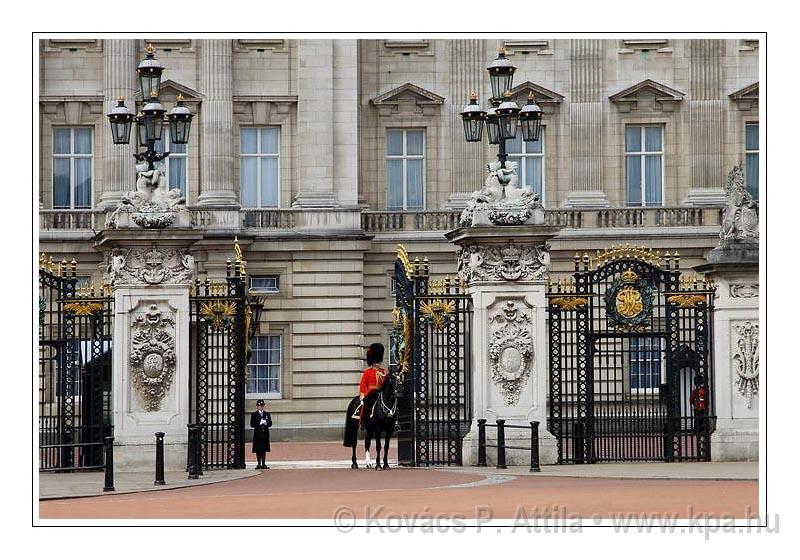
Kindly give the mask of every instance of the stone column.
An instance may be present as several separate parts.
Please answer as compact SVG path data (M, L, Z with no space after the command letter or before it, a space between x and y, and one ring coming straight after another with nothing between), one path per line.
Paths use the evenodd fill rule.
M186 465L187 424L189 417L189 288L194 272L193 258L188 255L188 247L202 237L202 233L189 230L105 230L95 246L105 253L109 272L105 280L112 284L114 296L114 314L112 404L115 444L115 468L123 472L128 471L153 472L155 460L155 432L164 432L165 466L166 470L182 470Z
M297 153L301 154L302 161L298 166L298 193L291 206L299 208L329 208L337 206L334 187L334 40L297 40L298 61L297 82L298 103L297 108Z
M232 39L210 39L199 41L201 90L204 96L198 123L201 129L201 185L198 206L224 207L239 206L238 188L234 179L233 128L234 123L233 112Z
M713 390L715 412L717 417L716 428L711 435L712 461L758 460L759 454L759 304L758 243L726 243L710 252L707 264L695 268L717 284L713 322L714 385Z
M571 190L567 194L561 206L568 208L595 207L608 207L609 203L604 189L602 164L603 154L603 108L604 102L602 89L606 42L602 39L575 39L570 41L570 89L572 94L569 106L569 127L571 158Z
M138 86L136 73L137 63L137 40L129 39L103 39L104 88L104 113L110 112L117 104L117 96L123 96L129 109L135 111L135 95ZM112 141L109 128L105 126L97 130L96 134L103 134L101 141L95 143L102 146L103 189L98 208L103 209L116 207L124 193L135 188L135 178L134 159L130 156L136 147L136 132L134 126L131 132L132 143L127 145L115 145Z
M464 464L474 464L477 459L477 419L485 418L490 426L499 418L510 424L527 425L532 421L540 421L540 462L548 465L557 461L556 439L546 430L547 412L547 383L546 278L549 268L549 241L558 229L545 226L472 226L447 233L448 240L460 247L458 275L468 286L468 291L473 297L472 359L473 365L473 424L463 442ZM530 430L506 429L506 443L511 446L529 446ZM508 449L506 453L507 465L530 465L530 451ZM488 460L494 460L497 451L488 450ZM494 439L494 432L489 430L487 439Z

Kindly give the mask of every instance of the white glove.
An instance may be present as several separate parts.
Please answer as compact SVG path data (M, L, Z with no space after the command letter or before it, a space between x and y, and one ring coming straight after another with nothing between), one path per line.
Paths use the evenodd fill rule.
M267 423L265 419L263 419L260 421L260 425L264 426Z

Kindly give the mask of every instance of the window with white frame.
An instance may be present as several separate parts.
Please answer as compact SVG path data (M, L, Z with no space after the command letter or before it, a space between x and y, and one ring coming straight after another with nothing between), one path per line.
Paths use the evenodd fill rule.
M252 353L248 365L247 394L279 396L280 390L281 362L282 358L281 335L277 334L257 335L252 339L251 346Z
M759 123L749 123L745 125L745 187L754 200L758 200L759 194Z
M663 126L656 125L646 126L627 126L625 142L626 184L626 201L629 206L658 206L663 205L663 174L664 162L663 139Z
M279 171L280 149L280 127L242 127L240 131L240 179L241 205L246 208L277 208L279 204Z
M279 293L279 282L278 275L259 275L257 276L250 276L250 293Z
M155 143L155 149L160 152L169 151L169 156L155 165L160 167L168 178L168 184L170 188L179 188L183 196L187 197L188 171L188 157L187 148L188 144L176 144L172 143L169 131L169 127L163 127L162 138Z
M652 390L658 389L662 379L663 364L662 359L662 338L629 338L629 387L632 392Z
M53 208L60 209L87 209L92 207L92 182L93 129L89 127L53 127Z
M506 150L508 154L508 160L518 163L519 186L530 186L533 192L539 195L544 205L544 181L545 177L544 168L544 128L542 128L539 140L532 142L523 142L519 128L515 138L506 141Z
M386 170L387 210L423 210L425 202L425 131L421 129L387 129L386 144Z

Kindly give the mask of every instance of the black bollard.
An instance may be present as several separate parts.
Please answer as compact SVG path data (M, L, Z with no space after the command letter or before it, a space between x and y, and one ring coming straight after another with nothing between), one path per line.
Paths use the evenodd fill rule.
M504 428L505 420L499 419L496 421L497 425L497 469L506 469L505 445L504 434Z
M486 419L478 419L478 433L479 437L478 444L478 461L477 466L482 467L487 467L486 458Z
M115 491L114 482L113 448L113 444L114 438L109 436L104 438L105 444L105 479L103 491L106 492L111 491Z
M188 446L187 451L189 462L188 479L195 479L199 478L199 470L198 460L199 456L198 449L199 442L198 433L198 426L194 424L188 424Z
M531 461L530 472L540 472L539 455L539 421L531 421Z
M155 432L156 442L156 452L155 475L154 485L165 485L164 474L164 440L165 432Z

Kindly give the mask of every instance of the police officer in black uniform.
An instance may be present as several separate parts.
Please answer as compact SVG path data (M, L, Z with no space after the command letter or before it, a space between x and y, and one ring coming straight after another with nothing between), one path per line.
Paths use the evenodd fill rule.
M269 427L273 426L270 413L264 410L265 401L260 398L257 402L257 410L251 414L250 425L254 430L252 449L256 456L258 463L255 469L270 469L265 463L266 453L270 451Z

